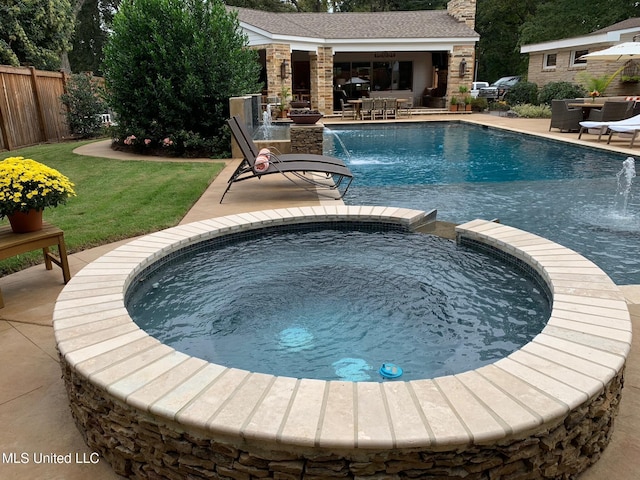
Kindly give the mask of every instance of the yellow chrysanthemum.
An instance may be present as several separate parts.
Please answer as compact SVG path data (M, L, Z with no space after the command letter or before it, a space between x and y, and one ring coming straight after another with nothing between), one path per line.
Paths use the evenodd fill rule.
M31 209L43 209L50 206L54 207L65 202L68 197L75 196L74 185L68 178L56 170L33 160L22 157L10 157L0 162L0 217L10 214L16 211L27 211Z

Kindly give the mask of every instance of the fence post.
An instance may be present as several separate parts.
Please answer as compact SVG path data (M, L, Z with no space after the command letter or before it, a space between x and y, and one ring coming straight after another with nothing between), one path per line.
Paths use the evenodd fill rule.
M9 123L8 112L8 102L6 98L7 94L7 89L3 73L0 72L1 87L0 96L0 132L4 141L4 147L9 151L13 149L13 143L9 133L9 128L8 121Z
M31 73L31 77L32 89L34 97L38 120L41 139L41 141L45 142L48 140L46 132L44 114L41 100L38 87L37 75L35 67L29 67Z

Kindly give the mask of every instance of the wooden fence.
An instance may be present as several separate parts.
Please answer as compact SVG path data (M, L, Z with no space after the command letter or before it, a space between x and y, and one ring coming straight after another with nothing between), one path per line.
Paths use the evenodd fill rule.
M65 116L65 108L60 99L65 90L66 74L59 72L42 71L32 68L0 66L0 150L10 150L45 142L58 142L71 137Z

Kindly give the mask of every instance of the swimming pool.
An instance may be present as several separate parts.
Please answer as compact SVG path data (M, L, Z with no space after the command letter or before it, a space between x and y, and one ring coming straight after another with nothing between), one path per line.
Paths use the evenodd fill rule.
M390 205L416 209L437 208L440 219L460 223L476 218L498 219L502 222L543 236L577 251L596 263L618 284L640 284L640 257L635 254L640 236L640 203L634 194L638 187L633 185L625 211L622 197L617 192L617 175L626 156L505 131L452 122L427 123L394 125L332 126L325 134L325 152L345 160L356 178L344 202L350 204Z

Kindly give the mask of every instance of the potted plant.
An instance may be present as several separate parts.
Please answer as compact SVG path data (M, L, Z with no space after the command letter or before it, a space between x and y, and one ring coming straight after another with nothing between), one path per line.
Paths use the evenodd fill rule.
M465 105L465 110L468 111L472 111L472 98L470 95L466 95L463 100Z
M290 94L290 90L287 86L283 85L280 94L279 98L279 102L277 106L279 113L280 118L287 118L288 104L291 98Z
M453 112L458 110L458 98L454 96L451 98L450 105L450 111Z
M64 204L69 197L75 196L74 185L69 179L58 171L34 160L21 157L10 157L0 162L0 218L7 216L15 233L24 233L42 229L42 212L45 207L55 207L60 204Z

